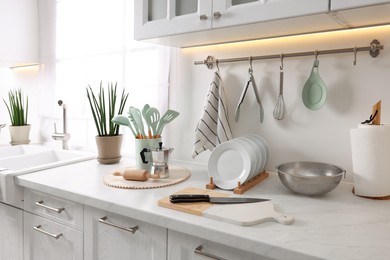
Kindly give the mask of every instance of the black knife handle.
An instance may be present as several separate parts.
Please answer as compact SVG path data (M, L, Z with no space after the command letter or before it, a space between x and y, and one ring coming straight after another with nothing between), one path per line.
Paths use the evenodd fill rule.
M173 195L170 195L170 199L169 197L171 203L191 202L210 202L210 198L209 195L203 194L177 194Z

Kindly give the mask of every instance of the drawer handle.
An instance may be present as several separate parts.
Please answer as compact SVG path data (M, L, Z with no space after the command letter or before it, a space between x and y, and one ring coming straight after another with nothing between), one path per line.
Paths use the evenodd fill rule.
M34 229L35 230L49 236L53 238L58 239L63 235L62 233L58 234L53 234L48 232L44 230L43 230L41 225L37 225L39 226L35 226L33 227Z
M97 220L101 223L118 228L132 233L133 235L139 228L138 226L130 227L126 227L115 224L107 221L107 216L104 216L100 218Z
M222 16L221 12L217 11L213 13L213 15L215 19L218 19Z
M206 257L210 259L221 260L227 260L227 259L219 257L215 255L208 253L207 253L203 251L203 247L204 246L200 245L195 249L194 253L201 256Z
M201 14L203 15L200 15L200 20L203 21L207 20L208 18L209 17L205 14Z
M60 208L56 208L45 205L43 200L39 200L41 201L37 201L35 204L46 209L59 213L60 213L66 209L64 207Z

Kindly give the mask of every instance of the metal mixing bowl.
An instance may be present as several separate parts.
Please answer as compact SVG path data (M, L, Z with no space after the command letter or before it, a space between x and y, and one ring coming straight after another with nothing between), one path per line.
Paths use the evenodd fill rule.
M299 161L295 162L290 162L281 164L276 167L280 180L287 188L294 192L305 195L316 196L324 194L331 191L340 183L342 176L346 174L345 170L337 166L328 163L314 162Z

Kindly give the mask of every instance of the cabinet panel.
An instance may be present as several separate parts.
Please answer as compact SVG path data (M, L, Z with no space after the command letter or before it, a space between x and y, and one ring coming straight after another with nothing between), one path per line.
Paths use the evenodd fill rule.
M83 205L78 203L61 198L30 190L25 188L24 197L24 210L28 211L47 218L80 230L84 229L83 228Z
M336 10L352 8L367 6L379 4L390 3L390 1L388 0L331 0L331 9L332 11Z
M208 0L190 0L185 1L181 0L166 0L162 1L158 0L140 0L138 1L134 1L134 36L136 40L139 40L179 34L204 30L211 28L211 15L212 1Z
M212 28L218 28L266 21L314 14L327 12L329 8L329 0L297 0L293 1L287 0L240 0L213 0L213 14L220 13L220 17L216 16L212 24Z
M67 260L83 260L83 237L82 232L66 226L57 223L42 217L34 215L24 211L24 260L40 260L44 259Z
M269 258L247 252L203 239L195 237L178 232L169 230L168 235L168 260L180 260L184 259L188 260L215 259L244 260L267 260L271 258Z
M166 229L143 222L89 207L85 207L84 233L85 249L84 253L85 259L94 260L109 260L113 259L117 260L126 259L140 259L161 260L166 259L167 233Z
M23 260L23 214L22 210L13 207L2 203L0 203L0 259L4 259Z

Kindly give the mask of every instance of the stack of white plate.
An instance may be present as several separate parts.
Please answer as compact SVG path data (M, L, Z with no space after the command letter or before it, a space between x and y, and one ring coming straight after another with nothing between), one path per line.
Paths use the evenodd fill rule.
M264 171L270 157L270 147L263 137L253 134L249 134L223 143L217 146L211 153L208 163L208 173L210 177L213 177L213 181L215 185L222 189L232 190L237 186L239 181L242 184Z

